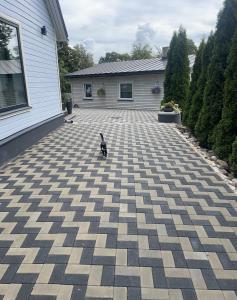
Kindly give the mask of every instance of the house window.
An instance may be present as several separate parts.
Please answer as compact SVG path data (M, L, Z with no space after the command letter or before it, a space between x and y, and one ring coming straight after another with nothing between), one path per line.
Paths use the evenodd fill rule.
M12 23L0 17L0 112L3 112L23 107L28 106L24 73L22 57L21 48L20 42L19 29L18 25Z
M120 99L124 99L131 100L133 97L133 87L132 83L120 83Z
M91 83L87 83L85 84L84 85L84 94L85 98L92 98L92 84Z

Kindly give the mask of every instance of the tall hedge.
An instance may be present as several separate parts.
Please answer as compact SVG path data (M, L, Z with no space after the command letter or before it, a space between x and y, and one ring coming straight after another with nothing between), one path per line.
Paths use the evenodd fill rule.
M232 144L237 134L237 28L236 30L228 59L228 65L225 74L224 100L224 104L222 112L222 118L221 120L215 129L215 140L213 149L218 156L223 159L228 159L231 153L232 149Z
M168 60L167 69L165 75L164 101L167 102L173 99L177 103L183 108L187 100L189 87L189 66L188 51L188 47L186 31L181 27L180 27L177 35L175 32L171 42L170 49L168 56Z
M201 60L201 73L198 79L197 86L194 94L191 101L191 104L188 117L187 124L191 130L196 136L199 134L196 130L196 127L198 127L198 121L203 102L204 92L206 84L208 72L208 68L211 60L213 50L214 42L214 37L212 33L211 33L204 48L202 49Z
M175 94L173 86L174 84L174 80L173 82L172 77L174 72L175 66L174 58L174 54L176 50L177 41L178 37L176 32L174 32L173 36L170 43L167 59L167 64L165 72L164 91L164 102L168 102L173 99L175 98Z
M232 153L230 157L230 162L231 168L235 176L237 177L237 135L232 145Z
M224 3L224 7L218 16L217 29L215 35L215 41L213 53L208 73L208 81L205 89L203 105L197 128L197 132L199 132L198 138L201 145L209 148L212 147L214 138L213 135L213 130L220 120L223 105L224 91L224 80L225 82L224 74L227 64L227 59L231 44L232 39L237 25L237 0L226 0Z
M193 102L193 98L198 88L198 82L201 75L202 67L202 59L203 51L205 47L205 43L204 40L203 40L200 45L197 52L195 62L193 68L192 77L190 86L189 93L187 100L183 109L183 116L182 114L183 119L183 123L189 127L189 114L192 102Z

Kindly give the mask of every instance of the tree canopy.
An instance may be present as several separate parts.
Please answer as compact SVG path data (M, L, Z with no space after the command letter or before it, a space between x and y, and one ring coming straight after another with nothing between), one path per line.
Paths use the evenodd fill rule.
M179 104L184 109L188 96L190 76L189 74L190 70L189 67L188 48L186 30L182 27L180 27L178 33L175 32L172 39L170 44L170 48L168 54L168 61L165 74L164 91L164 102L174 101Z
M191 103L186 103L189 108L188 119L186 114L184 121L198 139L200 145L213 150L218 157L227 161L235 176L237 176L237 82L237 0L225 0L223 8L219 14L215 33L211 34L203 50L201 61L201 74L200 71L200 48L198 50L192 76L192 81L190 87ZM200 73L198 80L196 74Z
M153 58L152 49L149 45L134 44L133 47L131 55L132 60L149 59Z
M152 48L148 45L142 45L138 43L133 45L133 48L130 54L128 53L118 53L114 51L110 52L107 52L105 56L100 58L99 60L99 64L104 63L113 62L126 61L131 60L150 59L158 56L158 54L156 55L153 54L153 52Z
M202 69L202 62L203 52L205 48L205 44L204 39L201 43L197 52L197 54L193 68L191 84L190 85L189 93L183 112L183 122L185 125L189 125L190 128L193 129L195 125L195 124L191 126L192 121L191 120L192 114L190 114L191 107L192 103L197 100L194 100L195 95L198 89L198 85L199 79L201 75Z
M99 60L99 64L104 63L113 62L126 61L131 60L131 56L127 53L122 53L122 54L112 51L114 52L107 52L105 56L100 58Z
M193 91L194 93L192 97L188 114L187 124L193 133L198 134L195 131L199 116L201 108L202 108L204 92L207 79L208 67L209 66L212 55L213 48L214 44L214 37L212 33L211 33L210 37L209 37L205 46L202 50L201 61L201 72L197 82L196 88L197 89ZM196 58L197 62L199 60L198 55Z
M8 48L9 41L11 37L12 31L12 30L8 25L1 22L0 23L0 59L9 59L11 58L11 54L9 49Z
M69 82L65 77L66 74L69 73L82 69L92 66L93 66L93 58L91 54L87 52L87 51L84 46L80 45L75 45L74 47L70 47L68 43L69 42L61 42L63 43L58 43L58 52L59 66L60 76L61 90L62 94L71 92L70 91L70 86Z
M205 147L211 148L215 139L213 135L214 129L220 120L222 111L224 95L224 85L225 79L224 75L227 64L227 59L235 29L237 28L237 0L226 0L223 8L218 17L217 28L215 33L215 37L213 53L210 64L208 74L207 83L205 89L203 104L202 109L197 127L197 129L201 134L199 138L201 145Z
M224 98L223 108L222 113L222 117L220 121L215 130L215 139L213 148L215 152L220 158L228 160L230 157L232 150L232 145L237 135L237 28L232 42L231 50L229 55L227 67L225 73Z
M198 49L193 40L189 38L187 39L188 49L188 54L190 55L194 55L196 54Z

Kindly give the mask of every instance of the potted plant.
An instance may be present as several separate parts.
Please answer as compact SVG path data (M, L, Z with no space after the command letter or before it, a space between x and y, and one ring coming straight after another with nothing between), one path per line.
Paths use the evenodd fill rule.
M165 103L162 105L160 110L164 112L170 112L181 113L181 110L178 104L173 101L168 101L170 102Z
M71 98L67 100L66 105L67 110L68 114L72 114L72 99Z
M65 102L63 98L62 101L62 110L65 111L66 107L66 100Z
M103 88L101 88L97 90L97 96L100 97L105 97L106 93L105 89Z
M181 109L180 109L178 104L173 101L169 101L171 102L164 103L161 107L160 112L158 112L158 121L162 123L175 123L180 124L181 122Z
M161 88L158 86L154 86L156 87L153 87L151 91L152 91L152 94L159 94L161 92Z
M71 114L72 112L72 103L71 94L69 93L63 93L62 96L62 108L64 111L66 107L68 114Z
M70 93L63 93L63 102L65 105L67 109L68 114L70 115L72 112L72 98Z

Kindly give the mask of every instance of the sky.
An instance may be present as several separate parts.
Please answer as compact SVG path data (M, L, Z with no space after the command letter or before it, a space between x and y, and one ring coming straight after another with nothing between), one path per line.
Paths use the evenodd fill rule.
M69 35L69 45L83 44L89 52L93 54L95 62L107 52L115 51L121 53L126 52L130 53L134 43L150 44L155 51L161 47L169 45L173 33L181 24L187 31L188 37L193 39L197 46L202 38L207 38L210 32L215 29L218 14L223 4L223 0L60 0L61 7Z

